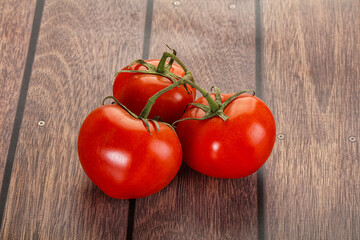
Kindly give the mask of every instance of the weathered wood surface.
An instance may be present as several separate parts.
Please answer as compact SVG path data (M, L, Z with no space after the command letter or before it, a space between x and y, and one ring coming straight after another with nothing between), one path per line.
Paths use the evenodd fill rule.
M7 162L13 164L11 175L4 177L10 188L1 192L5 207L2 212L1 239L256 239L357 239L360 235L360 204L359 150L360 40L360 4L358 0L311 1L287 0L263 1L259 0L231 1L178 1L159 0L137 1L86 1L46 0L42 16L37 16L39 32L32 32L36 1L3 1L0 5L0 64L1 74L0 123L1 139L0 182ZM112 199L103 194L86 176L79 163L76 147L77 134L83 120L90 111L100 105L102 98L110 94L114 73L132 60L146 56L157 58L166 50L165 43L177 49L180 57L193 73L198 83L207 89L214 85L226 92L259 87L259 93L273 112L277 125L278 137L272 154L262 170L263 185L262 206L258 206L259 193L257 174L238 180L217 179L204 176L183 165L177 177L163 191L129 205L129 201ZM29 40L38 33L34 63L31 69L24 69L29 56ZM28 87L26 99L21 99L20 92L24 75L31 73ZM16 141L9 146L14 124L21 129ZM19 104L26 104L19 120L14 120ZM14 152L14 157L7 159L9 148ZM38 121L45 121L45 126L39 126Z
M78 132L82 121L90 111L101 104L102 98L112 93L111 86L114 74L130 59L138 57L142 53L143 31L146 10L143 6L143 1L127 1L121 3L117 1L75 1L45 1L37 48L17 147L1 232L2 239L116 239L125 239L129 201L111 199L105 195L87 178L80 165L77 154L76 144ZM38 121L45 121L45 126L39 126Z
M28 1L12 0L14 1L3 1L0 5L0 97L0 170L0 185L2 181L11 139L12 132L15 119L16 111L20 94L21 85L24 73L32 26L36 0ZM16 125L17 129L20 127Z
M360 138L359 112L360 78L360 1L309 1L263 1L264 37L264 98L273 110L277 124L278 132L284 134L285 138L277 142L266 167L265 184L264 188L266 197L266 232L268 239L358 239L360 235L360 177L358 173L360 166L359 143L348 140L352 136Z

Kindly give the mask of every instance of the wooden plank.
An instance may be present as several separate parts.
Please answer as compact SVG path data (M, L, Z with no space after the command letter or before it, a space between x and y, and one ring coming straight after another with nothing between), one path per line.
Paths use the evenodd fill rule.
M80 126L87 114L101 104L102 99L112 93L112 84L115 72L128 63L129 59L134 59L141 55L142 49L146 8L141 1L67 1L58 0L54 1L46 1L43 16L27 101L18 143L1 233L1 239L125 239L129 201L111 199L104 194L87 178L80 165L77 154L77 137ZM38 121L45 121L45 126L38 126Z
M359 103L360 53L360 2L356 0L339 1L283 0L263 1L264 47L264 96L274 111L278 131L286 136L282 141L278 140L266 170L265 192L266 198L266 234L269 239L357 239L360 235L360 194L359 190L360 182L358 171L360 167L359 142L360 134L359 115L360 107ZM348 141L350 136L356 136L357 142Z
M0 5L0 90L0 136L0 186L3 179L3 175L9 148L10 141L20 90L30 38L33 18L36 0L28 1L13 0L11 1L2 1Z
M228 3L217 1L180 1L180 5L174 5L172 1L155 1L154 7L151 38L150 58L159 58L165 49L166 43L177 50L179 56L193 73L198 83L206 89L216 84L224 92L232 92L243 89L255 88L255 36L254 1L237 1L235 9L231 9ZM183 166L178 175L167 188L156 194L136 201L134 230L133 239L240 239L255 239L257 235L257 199L256 174L243 179L231 180L211 178L200 174L192 170L188 166Z

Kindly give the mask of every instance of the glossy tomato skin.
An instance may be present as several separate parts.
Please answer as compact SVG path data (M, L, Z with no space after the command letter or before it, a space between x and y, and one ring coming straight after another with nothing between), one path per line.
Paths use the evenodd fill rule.
M173 83L170 79L158 75L139 73L131 73L121 72L116 77L113 86L113 96L133 112L138 115L141 113L149 98L159 91ZM189 86L190 95L183 86L180 86L160 96L152 108L148 118L152 119L156 116L160 116L163 122L172 123L180 118L188 104L194 101L196 97L196 89ZM180 77L183 77L185 73L181 67L178 64L174 63L169 71ZM131 66L129 70L145 70L148 68L136 63ZM145 60L145 62L158 66L159 60L154 60Z
M127 112L117 105L104 105L92 111L84 121L81 127L78 138L78 152L80 161L83 168L88 177L104 192L111 197L121 199L131 199L144 197L150 195L159 191L169 184L177 173L180 167L182 159L182 152L179 140L175 132L169 127L159 122L160 130L156 132L154 123L149 122L152 135L149 134L143 122L130 116Z
M205 120L200 121L196 120L187 120L178 123L177 132L182 144L184 161L192 168L197 171L206 175L221 178L240 178L248 176L258 170L266 161L271 153L275 140L276 131L275 122L272 113L262 100L256 97L248 94L242 94L233 101L224 109L224 113L230 118L224 122L221 118L215 117ZM182 118L192 117L195 118L200 118L204 116L204 111L198 108L192 107L187 109ZM235 94L221 94L221 101L223 102ZM195 102L203 104L208 104L202 96Z

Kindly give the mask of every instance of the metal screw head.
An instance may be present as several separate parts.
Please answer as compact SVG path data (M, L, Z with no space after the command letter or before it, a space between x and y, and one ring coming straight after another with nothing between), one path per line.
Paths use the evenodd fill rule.
M233 10L237 7L236 6L235 4L231 4L230 6L229 4L229 7L232 11Z
M40 126L44 126L45 124L45 122L41 120L38 122L39 127Z
M181 4L180 1L174 1L173 4L175 6L179 6Z
M351 136L347 139L349 139L349 141L354 142L358 141L357 140L355 136Z
M279 140L283 140L285 137L285 135L281 133L280 132L277 136L277 137Z

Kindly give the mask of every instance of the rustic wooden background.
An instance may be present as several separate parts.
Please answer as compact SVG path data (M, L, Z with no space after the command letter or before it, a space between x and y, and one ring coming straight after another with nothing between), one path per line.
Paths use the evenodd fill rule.
M360 0L228 0L224 1L156 0L109 1L83 0L5 0L0 2L0 129L1 133L0 164L0 205L1 239L342 239L360 239L360 156L359 152L360 130L359 120L360 116ZM90 111L100 105L103 97L110 95L115 72L137 58L160 58L166 43L177 49L179 56L193 73L198 83L208 89L215 84L226 93L244 89L254 89L273 111L277 126L277 140L269 160L259 172L243 179L228 180L206 177L184 166L169 186L157 194L139 200L118 200L107 197L86 177L79 163L76 147L77 134L82 121Z

